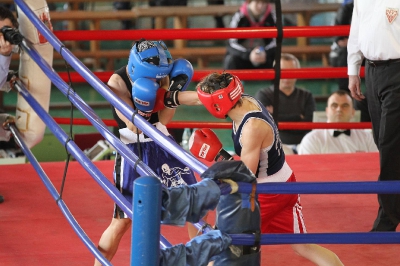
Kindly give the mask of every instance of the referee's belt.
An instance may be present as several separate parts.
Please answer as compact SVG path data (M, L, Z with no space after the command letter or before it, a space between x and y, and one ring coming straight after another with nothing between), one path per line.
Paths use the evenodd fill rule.
M372 60L366 59L366 61L370 66L375 67L384 66L388 66L392 64L399 63L400 63L400 58L398 59L381 60Z

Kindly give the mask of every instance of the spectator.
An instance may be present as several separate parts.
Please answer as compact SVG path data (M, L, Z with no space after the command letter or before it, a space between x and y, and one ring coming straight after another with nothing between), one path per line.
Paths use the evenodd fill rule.
M377 152L378 150L374 142L371 132L369 131L357 129L345 130L321 129L316 129L305 135L298 148L298 154L317 154L340 153L369 152ZM326 110L327 118L327 123L338 122L349 122L354 115L355 111L352 99L347 91L339 90L331 94L331 95L328 99Z
M311 92L301 88L296 87L296 79L281 79L279 86L279 121L286 122L312 122L313 114L316 108L315 105L315 101ZM279 132L283 144L291 145L292 148L296 154L296 146L300 143L302 139L310 130L284 130ZM271 86L260 90L256 93L255 98L263 104L271 114L273 113L274 97L274 87L272 84ZM294 55L285 53L281 55L281 69L293 69L300 68L300 62Z
M117 10L131 10L132 6L130 1L114 1L113 4L114 9ZM134 25L132 20L122 20L121 23L122 24L121 29L124 30L128 30L133 28L134 26Z
M223 28L225 27L223 19L223 16L216 16L215 15L214 20L215 18L216 28ZM207 4L210 5L224 5L224 0L207 0Z
M187 0L149 0L149 5L150 7L155 6L186 6L187 4ZM156 19L152 18L152 27L154 30L155 26L155 20Z
M331 51L329 55L330 65L334 67L347 67L347 48L348 36L340 36L336 38L331 47ZM353 8L354 5L352 0L350 1L344 2L338 10L335 18L334 25L350 25L352 16ZM348 78L342 78L338 80L339 90L348 90Z
M12 44L6 40L2 33L0 33L0 88L2 88L6 83L10 65L12 52L15 52L18 47ZM3 29L3 27L8 27L16 29L19 26L17 21L11 10L5 7L0 6L0 29Z
M149 5L150 7L159 6L186 6L187 4L187 0L149 0ZM133 6L130 1L113 1L113 6L115 10L131 10ZM131 29L135 26L134 25L132 20L126 20L122 21L122 29ZM154 17L152 20L152 28L156 28L155 27Z
M352 97L359 102L365 98L361 91L360 80L360 70L362 59L365 58L366 62L365 72L366 96L368 100L368 107L371 118L374 139L379 149L380 161L380 168L379 181L400 181L400 175L400 123L400 70L400 18L399 14L400 6L400 1L396 0L375 1L371 0L354 0L354 8L348 44L348 64L349 86ZM378 214L371 231L395 231L400 222L400 194L378 194L379 209Z
M11 116L5 113L0 113L0 158L8 158L9 156L5 150L5 148L11 147L13 148L17 145L13 145L14 141L10 142L11 136L11 132L7 129L6 128L8 123L14 123L14 117ZM4 198L1 194L0 197L0 203L4 202Z
M276 45L276 38L264 38L238 39L232 38L228 40L227 51L224 61L224 69L253 69L272 68L275 55ZM276 23L276 17L275 12L268 0L246 0L238 11L234 14L230 23L230 28L261 27L275 27Z
M7 91L9 90L7 82L12 75L9 75L9 69L11 58L12 53L16 51L17 46L10 44L10 42L6 40L2 33L0 33L0 91ZM16 29L19 26L17 20L11 11L7 8L3 6L0 6L0 30L4 27L8 27ZM0 149L4 149L15 145L8 143L10 139L10 133L0 128ZM7 122L9 115L3 113L1 109L0 112L2 113L0 126L3 127L3 122ZM0 195L0 203L4 201L4 197Z
M334 67L347 67L347 50L348 36L340 36L336 38L331 47L331 51L329 55L330 65ZM354 5L353 0L348 0L343 2L343 3L337 12L334 25L350 25L351 23L353 9ZM362 101L355 101L354 103L355 109L361 111L361 122L370 122L371 120L368 111L367 100L365 99ZM339 90L344 90L350 92L348 88L348 78L339 78L338 81L338 86ZM362 64L364 66L364 59Z

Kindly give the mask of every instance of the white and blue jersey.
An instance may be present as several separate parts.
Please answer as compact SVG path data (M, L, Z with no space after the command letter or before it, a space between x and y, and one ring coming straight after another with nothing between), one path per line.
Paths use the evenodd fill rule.
M242 149L242 130L246 123L251 119L258 119L263 121L270 126L274 135L274 140L272 144L260 151L260 158L256 175L258 183L273 182L285 182L290 178L292 171L286 162L285 155L283 151L278 129L271 115L259 101L248 95L243 95L242 97L252 102L257 106L259 110L252 111L246 114L237 129L235 124L233 123L232 137L236 154L240 156Z

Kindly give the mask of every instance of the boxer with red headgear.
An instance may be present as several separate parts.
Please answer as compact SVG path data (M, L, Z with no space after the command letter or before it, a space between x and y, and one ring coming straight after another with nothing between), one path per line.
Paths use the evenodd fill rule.
M203 80L197 87L197 91L199 99L210 113L215 117L223 119L227 117L227 114L235 105L240 100L244 90L243 86L241 82L236 76L226 73L220 74L214 73L207 77L208 81Z
M296 182L296 178L292 170L286 161L280 138L278 129L272 117L262 104L253 97L245 94L243 86L237 77L228 73L212 73L201 80L197 87L198 98L206 108L213 116L223 119L229 117L232 121L232 136L235 152L252 173L256 175L257 183L280 182ZM280 195L258 194L261 216L261 233L306 233L305 223L303 218L299 195L295 194ZM343 265L335 253L318 245L312 244L291 244L296 253L313 262L317 265ZM206 138L194 136L191 152L197 157L211 158L221 147L217 140L209 140L213 135L207 134ZM220 230L224 232L223 228L230 228L223 218L231 219L227 216L232 208L224 202L220 209L217 225ZM232 251L226 250L222 257L215 258L222 265L234 265L242 259L237 257ZM241 246L239 254L248 255L255 264L258 260L257 253L259 249L256 245L250 249ZM213 151L213 155L204 156L203 150L196 150L194 148L203 149L208 145L217 145L216 149L212 147L207 148L208 152ZM184 100L179 97L180 104L186 104ZM256 227L255 220L252 220L254 229ZM206 140L206 146L201 142ZM245 208L243 204L239 208Z

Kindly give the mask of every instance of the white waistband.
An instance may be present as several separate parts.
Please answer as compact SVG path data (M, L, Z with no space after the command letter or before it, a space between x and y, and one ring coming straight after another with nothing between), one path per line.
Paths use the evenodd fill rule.
M120 135L120 139L124 144L135 143L137 142L137 134L133 132L127 128L124 128L119 130ZM155 127L165 135L168 136L170 135L165 125L164 125L159 122L158 122L154 124ZM144 136L143 132L139 134L139 141L142 142L148 142L153 141L151 138L147 137Z
M281 169L276 173L272 175L268 176L261 177L257 178L257 183L277 182L285 182L289 179L293 172L289 165L285 162Z

